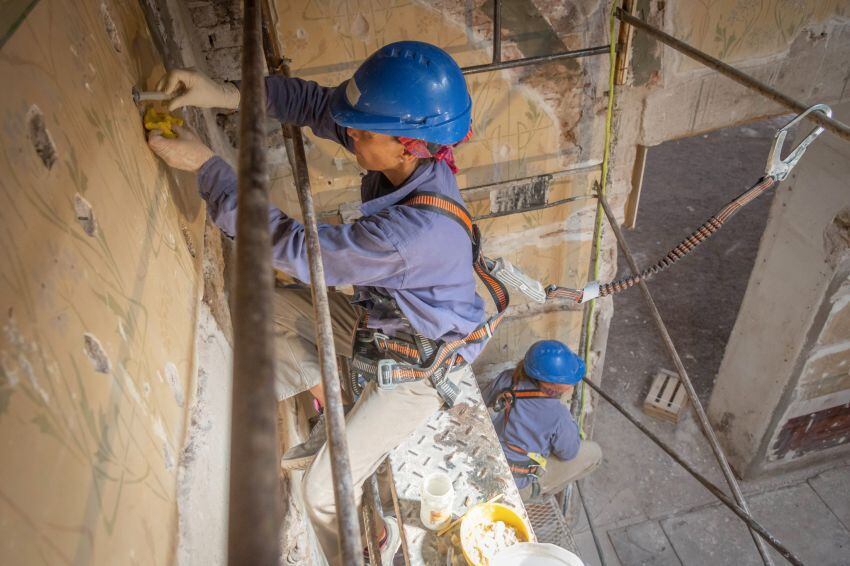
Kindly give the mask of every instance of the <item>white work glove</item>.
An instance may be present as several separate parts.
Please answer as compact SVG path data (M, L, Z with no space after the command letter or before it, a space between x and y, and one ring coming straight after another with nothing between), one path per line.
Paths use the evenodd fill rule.
M176 93L181 86L185 91L170 101L168 108L173 111L184 106L194 106L204 108L220 108L232 110L238 109L240 98L240 91L233 83L220 83L215 81L198 71L186 69L175 69L167 73L157 84L157 90L170 94Z
M148 139L148 144L152 151L162 159L168 166L181 170L195 172L207 161L215 155L192 131L182 127L176 126L172 130L177 133L179 137L170 139L162 136L158 130L151 130Z

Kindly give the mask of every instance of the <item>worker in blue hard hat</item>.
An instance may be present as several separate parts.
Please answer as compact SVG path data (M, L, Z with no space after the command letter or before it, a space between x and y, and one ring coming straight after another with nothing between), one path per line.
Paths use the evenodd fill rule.
M384 46L364 61L351 78L334 88L299 79L272 75L265 80L268 112L284 123L310 127L316 136L335 141L355 155L358 164L367 171L361 182L362 217L351 224L318 226L326 280L329 286L354 286L354 297L329 292L336 353L353 358L350 388L363 391L345 419L355 496L360 500L361 486L389 453L451 397L465 365L475 359L487 341L478 330L485 319L484 303L476 292L470 236L458 214L466 213L456 180L453 147L471 135L471 100L461 69L445 51L427 43L404 41ZM277 394L281 400L308 389L323 401L310 288L276 288L274 311L277 362L276 375ZM149 147L171 167L197 172L198 187L213 221L231 238L236 235L237 179L233 169L186 129L178 129L177 140L151 135ZM338 536L329 453L324 442L324 426L320 422L307 442L289 450L282 461L285 468L309 468L304 480L304 494L313 527L330 563L338 563ZM162 79L160 90L180 94L169 103L172 110L184 106L238 109L240 96L237 84L216 82L196 71L173 70ZM274 267L304 282L310 282L304 229L301 223L273 207L268 215ZM398 366L423 367L437 349L450 343L457 351L439 361L439 371L422 379L399 379Z
M562 398L571 394L575 385L585 376L585 363L562 342L551 340L544 340L532 344L521 363L514 369L503 372L490 383L483 392L485 403L494 410L493 423L522 498L527 501L535 497L561 492L570 482L586 476L598 466L603 456L599 445L592 441L581 440L578 427L567 406L560 402Z

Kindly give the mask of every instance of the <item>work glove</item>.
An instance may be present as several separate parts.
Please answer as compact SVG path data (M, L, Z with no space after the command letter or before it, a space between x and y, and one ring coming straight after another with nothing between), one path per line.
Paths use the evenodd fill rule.
M158 130L151 130L148 139L148 144L152 151L162 159L168 166L181 170L195 172L207 161L215 155L192 131L180 126L174 126L173 130L179 137L170 139L163 137Z
M198 71L186 69L175 69L167 73L157 84L157 90L170 94L175 94L182 86L183 92L170 101L168 108L173 111L184 106L194 106L204 108L220 108L232 110L238 109L240 98L240 91L233 83L220 83L215 81Z

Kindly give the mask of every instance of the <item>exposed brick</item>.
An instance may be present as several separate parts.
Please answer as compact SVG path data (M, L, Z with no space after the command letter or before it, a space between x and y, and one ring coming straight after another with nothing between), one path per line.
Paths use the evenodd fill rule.
M239 46L241 45L241 30L228 24L224 24L217 27L206 32L207 44L203 47L214 49Z
M218 23L218 21L214 7L211 5L205 5L190 10L193 23L198 28L208 28L215 27Z
M215 77L224 80L239 80L241 73L241 47L227 47L219 49L212 49L205 52L205 57Z

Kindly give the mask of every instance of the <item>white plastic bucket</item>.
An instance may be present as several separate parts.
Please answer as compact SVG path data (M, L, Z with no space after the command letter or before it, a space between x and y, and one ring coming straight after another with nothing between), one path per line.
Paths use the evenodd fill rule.
M448 475L442 472L437 472L424 477L420 492L420 518L423 526L431 530L436 530L448 523L451 519L454 496L454 490L451 479Z
M573 553L555 545L546 543L519 543L503 550L496 554L490 561L490 566L585 566L580 558Z

